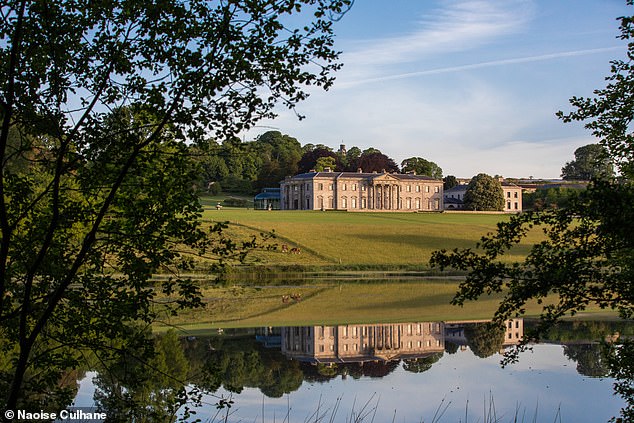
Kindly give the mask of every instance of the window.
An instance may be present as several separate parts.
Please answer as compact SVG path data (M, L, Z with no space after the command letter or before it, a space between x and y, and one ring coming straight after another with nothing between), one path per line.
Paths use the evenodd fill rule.
M420 185L417 185L416 188L416 192L420 192L421 190L421 189Z
M407 185L406 187L406 191L409 192L411 192L411 185Z
M323 183L319 183L318 185L318 189L321 190L323 190Z
M406 207L407 209L411 209L411 198L407 198L406 201Z
M293 191L297 191L298 190L298 186L297 185L293 185Z
M343 184L342 186L342 190L345 191L347 190L347 184Z
M364 185L362 185L361 188L362 191L366 191L366 186Z
M420 209L421 207L421 201L418 197L416 200L416 209Z
M428 193L430 192L429 187L430 186L425 186L425 192Z
M344 351L346 351L347 352L349 347L348 344L344 344Z
M519 204L518 206L518 202L515 202L514 205L514 209L517 210L518 210Z
M367 202L366 198L362 198L361 207L362 209L366 209L367 207Z
M514 192L514 198L518 198L518 192Z
M333 184L329 184L329 190L332 191L333 189Z
M507 192L507 198L511 198L511 192L509 192L511 191Z
M319 352L324 352L324 345L319 345Z
M434 188L434 192L437 193L439 193L439 186L435 186Z
M511 202L507 202L507 209L510 210L511 208Z
M352 191L356 191L357 189L357 184L352 184L351 189L352 187Z
M352 197L351 200L351 208L356 209L357 205L357 199L354 197Z
M346 197L342 197L341 202L342 208L347 208L347 199Z

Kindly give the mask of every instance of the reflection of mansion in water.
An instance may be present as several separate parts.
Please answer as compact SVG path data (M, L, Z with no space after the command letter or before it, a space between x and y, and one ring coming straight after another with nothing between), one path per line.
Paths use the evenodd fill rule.
M282 328L281 336L282 340L282 352L289 357L303 361L326 362L388 361L398 359L417 357L444 350L444 324L440 322L422 322L415 323L327 326L295 327L288 327Z
M423 357L445 351L445 341L460 345L466 345L465 326L473 322L416 322L412 323L400 323L357 325L281 327L281 349L283 354L292 359L316 363L336 363L374 361L388 361ZM523 319L515 319L507 322L503 347L517 344L523 336Z

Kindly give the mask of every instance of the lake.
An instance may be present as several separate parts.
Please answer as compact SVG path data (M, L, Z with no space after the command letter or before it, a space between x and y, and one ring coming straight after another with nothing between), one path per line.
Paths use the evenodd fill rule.
M623 322L568 322L559 326L546 341L521 354L519 363L501 367L502 353L517 344L531 323L525 319L507 321L505 331L496 331L484 322L457 321L356 324L333 326L296 326L215 331L207 336L179 338L178 347L186 358L189 390L196 386L206 391L195 417L208 422L393 422L602 422L617 414L625 402L614 394L597 339L618 335L629 336L633 326ZM94 406L94 392L107 393L121 385L90 371L82 380L76 402L77 406ZM232 405L218 410L215 405L221 400ZM175 366L176 358L166 362Z

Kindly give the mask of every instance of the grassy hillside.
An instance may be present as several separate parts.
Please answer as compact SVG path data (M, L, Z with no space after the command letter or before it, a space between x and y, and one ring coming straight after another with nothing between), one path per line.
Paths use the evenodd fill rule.
M256 233L274 231L278 250L269 252L259 251L252 254L251 260L259 263L285 265L297 264L304 265L387 265L398 266L415 265L426 266L433 250L474 247L476 242L485 234L494 230L499 221L509 219L506 215L431 213L379 213L300 211L259 211L251 209L225 208L218 210L207 208L202 217L207 221L229 221L231 235L239 239ZM529 246L542 238L541 232L537 231L509 256L508 260L518 260L527 253ZM282 244L301 249L301 254L283 253L280 248Z

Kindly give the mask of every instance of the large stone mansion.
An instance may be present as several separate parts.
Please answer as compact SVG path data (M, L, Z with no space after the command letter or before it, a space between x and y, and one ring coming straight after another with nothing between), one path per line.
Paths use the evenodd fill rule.
M359 211L443 211L443 181L424 176L412 174L383 173L345 172L334 172L327 168L324 172L310 172L286 178L281 184L280 209L285 210L336 210Z

